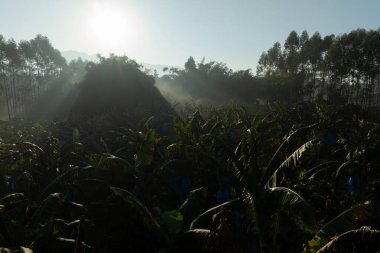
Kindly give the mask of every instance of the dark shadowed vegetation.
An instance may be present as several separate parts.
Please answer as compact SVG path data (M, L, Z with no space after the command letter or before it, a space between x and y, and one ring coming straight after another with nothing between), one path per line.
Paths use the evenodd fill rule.
M322 37L317 33L310 38L306 31L299 35L291 31L282 50L279 42L261 56L256 77L250 70L232 71L223 63L202 61L197 63L191 56L182 69L171 68L161 77L149 75L136 61L124 56L99 57L98 62L89 62L79 59L67 63L44 36L18 43L0 38L0 87L7 120L0 122L0 245L5 252L244 252L276 253L281 252L379 252L380 209L380 158L379 93L379 31L355 30L348 34ZM183 97L191 99L197 103L184 102Z
M99 64L88 64L88 74L80 84L80 91L71 111L69 120L75 124L87 124L91 126L107 127L107 124L113 126L135 126L144 119L154 116L158 119L168 121L173 114L173 110L154 85L154 78L141 71L139 66L136 62L125 57L120 57L112 56L108 59L101 57Z

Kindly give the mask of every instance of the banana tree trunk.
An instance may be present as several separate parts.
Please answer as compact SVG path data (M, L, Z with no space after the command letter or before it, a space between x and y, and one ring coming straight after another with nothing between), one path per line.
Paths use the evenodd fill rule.
M255 197L253 206L254 210L255 218L255 222L257 230L260 253L273 253L272 248L270 242L268 227L269 222L265 214L264 203L263 199L261 198L256 199Z

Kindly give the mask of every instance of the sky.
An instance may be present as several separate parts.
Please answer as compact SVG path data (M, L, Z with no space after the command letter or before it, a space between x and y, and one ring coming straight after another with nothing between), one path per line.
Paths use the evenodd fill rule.
M310 35L317 31L323 36L331 34L342 34L358 28L375 29L380 28L380 0L374 0L0 0L0 34L7 38L13 38L17 41L33 39L38 33L47 36L54 47L62 51L72 50L90 54L100 53L104 55L111 53L127 56L141 62L174 66L183 66L184 62L192 55L196 61L201 61L204 56L207 62L212 60L225 63L232 69L255 69L261 53L269 49L277 40L282 43L293 29L299 33L306 29Z

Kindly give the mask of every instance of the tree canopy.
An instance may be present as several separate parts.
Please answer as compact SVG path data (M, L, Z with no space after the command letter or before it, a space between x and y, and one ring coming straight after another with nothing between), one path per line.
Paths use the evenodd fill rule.
M70 120L79 124L87 123L87 124L114 125L126 125L135 126L151 116L155 116L159 118L168 118L173 112L167 101L163 98L158 90L154 85L154 77L146 74L141 69L139 64L127 57L121 57L112 55L108 58L100 57L100 63L92 63L88 65L88 71L84 79L79 85L79 94L72 108L70 115Z

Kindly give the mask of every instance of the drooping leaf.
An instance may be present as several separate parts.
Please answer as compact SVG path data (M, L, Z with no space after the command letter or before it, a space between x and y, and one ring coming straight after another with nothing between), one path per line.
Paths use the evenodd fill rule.
M266 168L265 172L260 181L260 186L265 186L268 182L273 176L275 174L279 167L282 163L279 159L279 155L289 146L290 142L294 138L298 135L303 133L308 130L313 128L318 125L318 123L314 123L297 129L287 136L285 139L277 149L275 153L271 158ZM301 147L305 145L304 143Z
M281 210L286 210L291 212L301 217L303 221L310 224L314 222L315 219L314 214L314 210L312 206L303 198L296 192L288 188L284 187L274 187L266 190L266 197L271 204L275 205L276 209Z
M203 222L204 222L205 218L206 220L210 220L212 215L216 213L221 209L234 204L240 201L240 198L236 198L231 200L216 206L209 209L201 214L192 221L190 225L190 230L197 228L199 228L199 226L204 226Z
M38 229L33 231L29 236L29 240L33 242L33 245L40 245L46 243L46 241L56 239L59 237L64 237L68 236L73 232L76 225L79 221L79 220L69 223L61 219L54 219L49 221Z
M7 205L16 203L20 201L24 201L26 199L24 194L22 193L15 193L4 196L0 201L0 205Z
M292 162L295 167L297 165L297 161L300 159L303 154L308 148L312 147L315 140L312 140L305 143L298 148L289 156L285 159L277 169L276 171L288 166L289 166Z
M351 230L340 235L329 242L324 247L317 251L317 253L327 253L332 252L337 253L341 253L372 252L380 252L380 230L372 230L367 227L363 227L357 230Z
M25 150L29 150L33 152L39 156L43 156L45 153L42 148L35 144L30 142L23 142L21 143L15 144L19 147Z
M45 200L43 200L37 209L32 216L28 225L28 232L29 236L33 235L37 231L51 222L52 225L62 224L62 222L54 222L54 220L59 219L63 217L74 220L78 219L83 216L87 214L87 209L80 204L72 202L67 202L64 198L63 194L59 193L53 193L48 196Z
M332 171L332 170L336 163L334 160L333 162L329 161L327 162L324 162L312 168L305 172L304 177L306 177L311 180L315 179L318 175L323 176L321 175L325 175L324 172L328 173L331 168L330 174Z
M185 225L187 225L195 218L201 213L205 211L205 207L207 204L207 193L205 189L203 188L197 188L199 189L191 190L186 200L179 209L182 214L183 214L184 218Z
M139 211L139 212L144 218L145 224L149 230L150 229L159 230L159 226L160 227L158 223L154 218L148 208L143 204L131 193L123 189L118 188L114 187L111 187L111 191L117 196L118 196L130 206L135 209Z
M125 171L129 173L129 174L133 174L134 172L133 166L130 164L125 160L119 157L113 155L109 155L105 157L100 161L99 165L101 168L110 169L120 169Z
M201 151L196 147L191 145L183 144L179 144L175 143L177 144L172 144L167 147L168 153L174 155L179 155L183 158L190 160L198 161L200 156L201 156Z
M63 173L58 176L48 184L42 192L40 197L44 197L49 194L52 189L58 184L73 174L81 170L83 170L87 169L87 167L83 167L83 168L76 166L72 166L74 167L69 168Z
M210 230L206 229L195 229L193 230L189 230L182 234L177 238L173 242L169 252L173 252L177 253L182 252L210 252L211 247L212 249L210 239L211 241L211 234Z
M267 170L272 171L272 175L271 177L272 179L275 178L278 172L285 167L289 166L292 162L295 167L297 164L297 162L301 157L306 150L314 146L314 144L316 140L312 140L303 144L292 153L292 154L285 158L285 160L275 169L267 168ZM275 188L276 184L275 179L273 185ZM264 181L261 182L265 182L265 179ZM269 175L269 174L270 173L266 174Z
M338 177L343 169L344 169L348 167L353 163L349 160L350 161L347 161L340 165L338 169L336 171L335 176Z
M324 246L332 238L340 235L350 230L356 229L362 225L366 220L374 214L374 206L372 202L368 201L357 205L345 211L340 214L335 218L329 222L316 234L312 240L308 242L310 247L314 247L313 250L317 250Z
M51 240L45 241L45 242L41 244L36 246L39 253L40 252L75 252L76 247L77 247L76 241L75 239L59 237L58 238ZM82 241L80 244L81 252L93 252L93 249Z
M40 226L47 223L59 214L58 210L62 210L62 208L64 204L63 194L57 193L52 193L54 194L50 194L45 200L44 199L33 215L29 223L29 227L31 228L31 231L35 230L40 228Z

